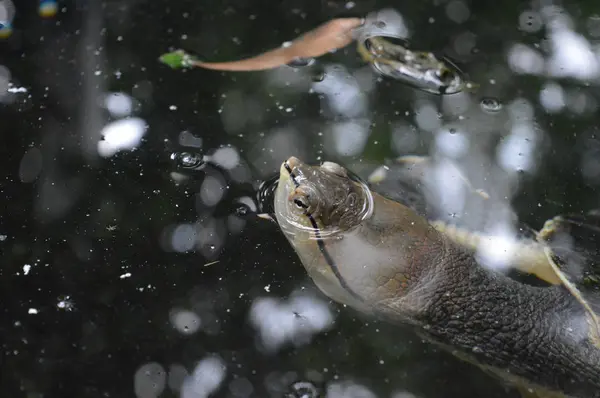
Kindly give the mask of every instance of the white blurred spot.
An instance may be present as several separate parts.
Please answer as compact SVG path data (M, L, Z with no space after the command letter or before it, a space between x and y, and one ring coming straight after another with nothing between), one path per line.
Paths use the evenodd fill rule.
M565 9L559 6L555 5L545 5L540 9L540 13L543 18L545 23L548 30L561 29L573 29L573 21L571 17L566 13Z
M472 104L471 95L467 92L463 91L455 94L442 97L442 108L444 112L449 114L458 116L468 111Z
M436 196L439 201L438 205L443 212L450 215L455 214L460 214L463 212L466 200L467 188L464 182L464 178L462 172L456 163L447 158L437 163L432 169L432 179L427 183L431 184L431 189L438 194Z
M361 120L359 121L350 121L335 123L331 126L331 135L333 147L333 152L339 155L348 156L354 156L359 154L363 151L368 139L369 133L369 121Z
M515 233L509 225L501 224L496 227L486 238L482 238L478 246L476 255L479 262L484 266L493 269L503 270L509 268L518 245Z
M285 301L273 298L259 298L254 301L250 310L250 320L255 329L257 329L262 345L267 351L275 351L284 344L290 342L297 346L308 343L316 333L329 329L334 324L334 317L326 303L314 297L303 295L296 295Z
M523 98L517 98L509 103L508 109L512 124L528 122L534 120L534 109L531 103L527 99Z
M27 264L26 263L23 267L23 271L24 275L28 275L29 272L31 268L31 265Z
M420 138L417 130L414 125L410 125L404 122L396 122L392 127L392 135L391 140L392 142L392 146L396 153L412 153L418 147Z
M199 316L195 312L187 310L181 309L174 309L170 311L169 317L171 324L175 329L184 334L192 334L198 331L201 325L201 320Z
M590 43L582 36L570 30L561 28L552 30L549 34L549 38L552 50L552 54L548 62L548 70L551 75L557 77L571 77L576 79L587 80L597 78L599 74L600 69L598 57L592 50Z
M163 391L166 384L166 373L163 367L159 363L151 362L141 366L136 372L134 376L134 390L137 398L157 398Z
M453 41L453 47L457 54L464 56L470 55L475 47L477 39L476 35L471 32L467 31L459 34ZM449 96L446 98L450 98L454 96Z
M391 398L417 398L417 396L407 391L396 391L392 393Z
M240 162L240 157L238 153L235 148L229 147L224 147L216 150L212 156L212 161L216 164L228 170L235 168Z
M219 178L212 175L207 175L202 183L199 194L201 200L205 205L210 207L214 206L220 202L224 195L224 191L225 185L223 181Z
M536 146L537 139L535 131L531 124L519 123L512 127L511 133L498 147L498 161L503 168L508 171L530 171L535 167L533 156Z
M333 112L340 114L346 117L357 117L363 114L367 108L367 100L364 94L361 92L360 87L355 77L348 73L345 67L338 65L327 65L325 68L325 78L318 82L314 82L312 88L314 92L321 93L325 96L327 103Z
M468 20L470 16L470 11L467 5L463 1L457 0L453 0L447 4L446 9L446 13L449 19L457 23L462 23Z
M202 137L198 137L187 131L184 131L179 134L179 144L183 146L193 147L197 148L201 148L203 142Z
M226 373L226 366L223 360L215 355L201 360L196 366L192 374L186 377L182 384L180 398L206 398L217 390L225 379Z
M327 386L327 391L326 398L377 398L374 392L373 392L366 387L362 385L347 381L345 382L338 382L332 383Z
M196 230L193 225L187 224L181 224L176 226L172 233L171 238L171 247L176 251L181 253L189 251L193 249L195 245L196 241Z
M126 273L125 273L121 275L120 274L120 279L125 279L131 277L132 274L128 272Z
M5 22L12 22L15 12L15 8L13 2L10 0L5 0L0 3L0 21Z
M437 149L442 153L448 157L456 159L462 157L468 152L469 146L469 139L467 135L461 132L455 130L443 129L435 137L435 144Z
M29 314L38 314L38 310L35 308L29 308L28 313Z
M128 95L124 93L113 93L105 96L104 107L110 112L113 117L123 117L128 116L131 114L133 106L132 98Z
M515 72L521 74L533 74L537 75L542 73L544 69L544 58L539 52L523 44L515 44L508 50L508 62L511 69Z
M585 92L575 89L573 90L570 90L567 94L567 105L570 111L576 114L582 114L586 112L590 112L591 113L596 112L598 105L596 99L592 96Z
M109 157L122 150L132 150L137 148L146 132L147 126L144 120L139 118L129 118L111 122L104 127L101 133L103 139L98 142L98 153L104 157Z
M441 122L439 117L437 108L433 104L429 102L422 102L415 105L415 121L417 125L421 130L428 131L435 131L441 126Z
M559 84L553 83L546 83L542 88L540 92L540 102L543 107L550 113L554 113L559 111L564 108L565 104L564 92L562 88Z

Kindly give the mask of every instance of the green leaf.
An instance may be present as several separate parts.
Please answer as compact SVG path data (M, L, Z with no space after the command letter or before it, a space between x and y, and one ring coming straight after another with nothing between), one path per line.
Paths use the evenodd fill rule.
M195 61L196 63L196 58L188 54L182 50L177 50L172 52L163 54L159 57L159 61L167 65L173 69L177 69L193 67Z

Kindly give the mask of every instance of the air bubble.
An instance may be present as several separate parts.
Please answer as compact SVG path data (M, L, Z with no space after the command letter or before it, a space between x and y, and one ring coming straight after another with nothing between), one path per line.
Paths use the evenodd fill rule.
M494 113L500 111L502 108L502 103L498 100L494 98L490 97L486 97L488 98L484 98L480 101L480 105L483 110L489 113Z
M375 23L374 21L374 26L378 28L382 29L386 27L386 23L383 21L376 21Z
M234 214L239 217L246 217L253 213L252 212L248 205L244 204L238 204L236 208L234 210Z
M290 387L290 392L285 396L288 398L316 398L319 396L319 392L316 386L312 383L308 381L299 381L294 383Z
M314 64L315 60L314 58L304 58L298 57L296 58L295 58L289 63L287 65L293 68L301 68L310 66Z
M177 165L183 168L197 168L203 165L204 163L202 156L198 154L187 152L183 152L181 153L174 153L171 155L171 159L177 162Z
M312 81L316 83L321 82L324 80L326 76L326 72L324 68L320 65L316 65L313 69L312 67L309 73L310 73L310 77Z

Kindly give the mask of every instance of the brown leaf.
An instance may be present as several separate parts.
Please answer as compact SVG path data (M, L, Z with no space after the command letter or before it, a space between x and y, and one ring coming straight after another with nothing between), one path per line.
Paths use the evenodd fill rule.
M277 48L251 58L235 61L218 63L195 61L194 66L215 70L232 71L254 71L271 69L288 64L297 58L309 58L318 57L336 49L342 48L348 45L353 41L352 30L362 24L362 20L358 18L341 18L334 19L306 33L294 40L290 46Z

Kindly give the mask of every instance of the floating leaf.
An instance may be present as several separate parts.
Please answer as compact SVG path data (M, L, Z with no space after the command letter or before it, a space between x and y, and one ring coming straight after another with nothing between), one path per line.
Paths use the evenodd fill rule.
M160 62L164 63L173 69L177 69L188 68L194 66L198 62L195 57L188 54L182 50L177 50L172 52L163 54L159 58Z
M228 71L254 71L271 69L285 65L301 58L315 58L337 49L345 47L353 41L352 30L362 24L362 20L358 18L338 18L330 21L304 34L287 45L266 52L251 58L228 62L201 62L181 50L165 54L160 57L160 61L175 69L194 66L208 69Z

